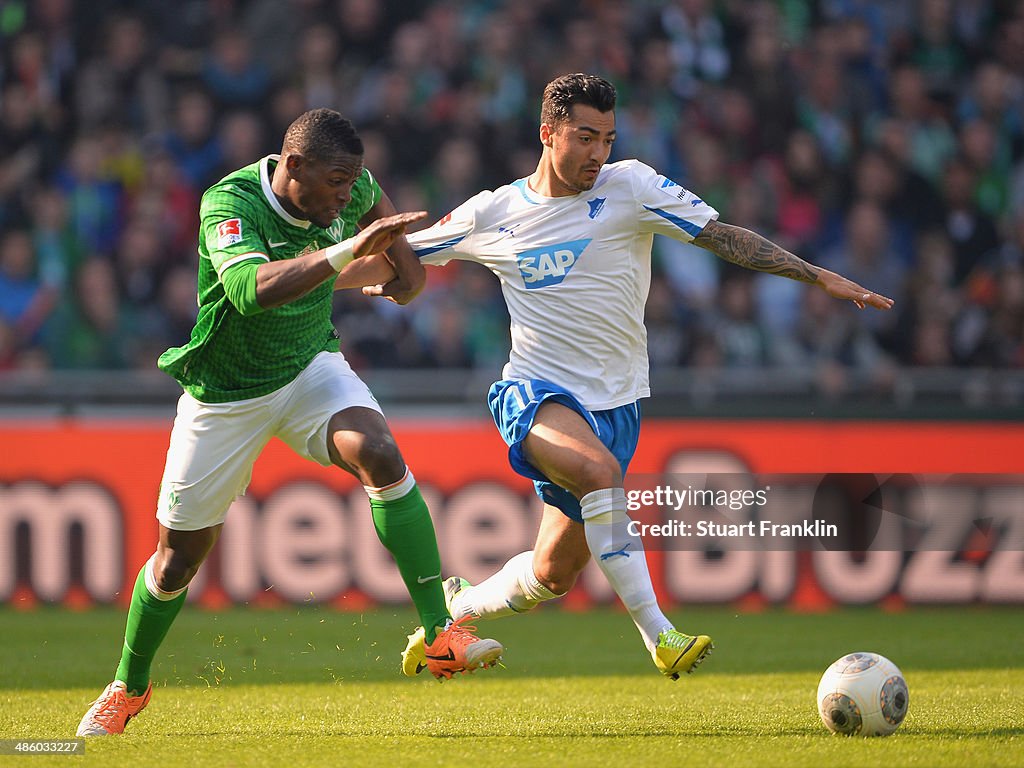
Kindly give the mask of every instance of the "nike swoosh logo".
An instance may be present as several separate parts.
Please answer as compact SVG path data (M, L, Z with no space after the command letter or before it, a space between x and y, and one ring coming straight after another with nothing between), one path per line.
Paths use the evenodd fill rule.
M439 572L438 574L426 577L417 577L418 583L423 584L427 583L432 580L439 579L441 574Z
M437 661L455 661L455 655L450 649L447 654L443 656L438 655L426 654L425 655L426 658Z
M694 645L696 642L696 638L693 638L686 648L682 651L674 662L670 666L670 668L675 667L679 662Z
M268 243L271 248L277 248L282 247L288 245L287 241L283 242L270 242Z

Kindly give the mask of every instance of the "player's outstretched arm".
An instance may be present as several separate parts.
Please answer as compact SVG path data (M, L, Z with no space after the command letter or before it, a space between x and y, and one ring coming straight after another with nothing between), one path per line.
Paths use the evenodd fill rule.
M260 308L267 309L284 305L303 296L330 277L338 273L354 259L383 252L392 245L397 238L403 235L407 226L426 217L425 211L396 214L378 219L344 242L297 258L265 263L260 265L256 274L256 300Z
M770 273L818 286L834 298L851 301L861 309L871 306L877 309L888 310L893 306L893 300L871 291L840 275L809 263L789 252L755 232L736 226L712 220L692 242L725 260L749 269Z
M340 271L334 285L335 290L362 288L369 286L377 288L395 279L395 270L386 253L377 253L353 260Z
M381 273L376 280L368 281L362 275L358 286L366 286L363 293L369 296L380 296L400 305L409 304L422 290L426 281L425 269L404 237L400 235L382 256L390 262L392 269L391 274ZM381 199L367 213L359 223L363 227L367 226L375 220L396 213L395 207L386 194L382 193ZM342 287L357 287L352 284Z

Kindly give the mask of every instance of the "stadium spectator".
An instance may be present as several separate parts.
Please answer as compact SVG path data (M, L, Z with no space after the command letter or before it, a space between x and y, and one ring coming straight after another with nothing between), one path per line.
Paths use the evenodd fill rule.
M722 82L730 72L731 54L726 44L724 27L708 0L675 0L666 4L658 16L659 27L670 43L675 72L673 78L674 91L683 98L692 98L698 94L701 82Z
M21 349L29 348L39 340L39 333L55 304L57 297L57 287L43 282L37 276L35 250L30 232L22 229L8 230L0 241L0 320L13 331L15 344Z
M82 249L91 253L110 254L115 249L123 226L122 218L123 188L102 170L104 162L103 145L96 134L85 134L78 137L70 149L67 161L56 175L56 183L68 202L70 227L81 244Z
M771 339L764 327L757 322L753 276L742 274L733 274L721 284L718 297L715 303L716 309L710 320L710 329L722 354L721 364L731 369L751 369L767 366L772 360Z
M72 297L59 306L52 321L47 328L47 352L53 367L63 369L100 369L109 370L135 367L137 362L132 356L132 348L143 340L141 329L137 329L128 306L118 290L118 281L113 263L106 258L92 257L85 260L75 273L72 284ZM153 368L152 358L145 367Z
M941 208L945 228L955 247L955 281L961 285L982 261L998 246L999 238L994 220L980 210L975 200L977 177L973 167L965 158L955 157L949 161L945 169L942 192L943 196Z
M877 287L878 291L887 296L903 296L907 267L893 249L890 229L883 210L874 202L863 200L855 203L846 216L844 234L838 246L822 255L821 264L827 268L845 275L856 282ZM891 335L895 327L896 313L871 313L872 317L861 319L861 323L873 333L879 342L886 346L893 344Z
M933 184L939 179L946 162L955 152L956 142L952 127L937 104L928 94L925 78L920 70L912 66L904 65L892 71L889 78L889 108L891 116L903 122L909 132L910 165Z
M248 38L239 30L232 27L225 30L216 37L206 55L202 70L202 79L219 108L258 107L265 99L270 87L270 78L262 59L255 56Z
M32 240L36 255L37 268L36 272L41 282L62 292L66 290L72 274L80 264L83 255L80 242L69 226L67 204L63 195L56 188L44 187L36 190L31 202L30 215Z
M157 146L148 153L144 177L141 184L130 194L125 202L124 214L126 218L142 223L156 234L167 249L169 259L191 263L196 259L197 230L195 224L199 201L199 197L195 189L188 184L181 169L168 152Z
M153 63L155 59L151 56L152 46L157 45L156 36L140 17L117 12L106 19L104 55L90 57L75 80L76 116L81 130L94 130L111 121L124 122L135 132L142 135L162 129L167 119L170 101L168 83Z
M204 189L218 178L217 174L223 167L223 148L217 136L212 99L208 92L190 87L179 95L174 110L173 128L164 135L164 148L174 159L190 185L196 189Z
M885 354L872 335L858 320L857 316L850 308L834 302L821 291L805 291L795 332L776 345L776 361L790 368L811 370L817 391L827 399L837 399L851 387L853 376L862 375L876 381L883 380L887 371Z
M33 102L27 89L19 82L8 82L0 91L0 196L0 228L13 228L18 227L28 205L21 194L30 187L35 180L52 176L59 145L58 137L47 127L37 107Z

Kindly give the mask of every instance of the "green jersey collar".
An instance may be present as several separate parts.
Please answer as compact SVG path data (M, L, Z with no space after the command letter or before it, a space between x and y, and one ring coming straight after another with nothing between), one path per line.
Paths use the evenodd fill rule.
M263 192L267 200L275 212L289 224L307 230L311 225L310 221L299 219L291 215L285 210L272 190L270 177L269 166L269 161L280 162L280 154L271 154L261 159L259 166L259 175Z

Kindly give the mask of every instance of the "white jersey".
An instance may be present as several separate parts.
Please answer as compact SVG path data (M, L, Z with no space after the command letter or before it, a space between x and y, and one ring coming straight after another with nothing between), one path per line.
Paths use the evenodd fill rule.
M544 379L571 391L588 410L606 410L650 395L644 308L650 287L652 234L661 233L685 242L692 241L718 213L693 194L635 159L603 166L592 189L569 197L541 197L522 179L493 191L478 193L428 229L406 236L423 263L442 265L454 258L482 263L498 276L511 319L511 354L502 376L508 379Z

